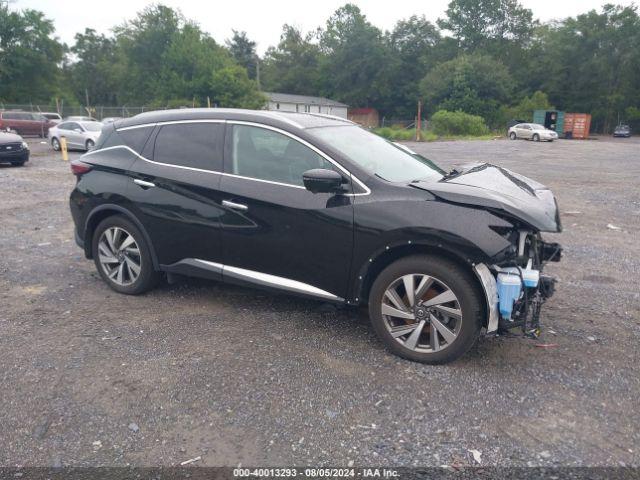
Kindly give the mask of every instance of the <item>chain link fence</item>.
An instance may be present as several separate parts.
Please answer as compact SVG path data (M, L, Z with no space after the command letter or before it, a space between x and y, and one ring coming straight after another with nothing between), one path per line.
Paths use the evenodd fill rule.
M109 117L130 117L146 111L157 110L164 109L160 107L130 106L93 106L89 107L79 106L72 106L61 104L6 104L0 102L0 111L7 110L17 110L31 112L38 112L42 113L47 112L60 114L62 118L70 116L90 116L100 120Z

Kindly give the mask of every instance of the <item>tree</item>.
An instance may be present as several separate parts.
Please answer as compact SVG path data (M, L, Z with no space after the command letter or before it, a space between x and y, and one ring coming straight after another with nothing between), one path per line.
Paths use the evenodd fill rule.
M416 104L420 97L419 88L419 82L424 76L438 61L438 54L436 47L441 40L440 31L423 16L414 15L408 19L398 21L392 31L388 33L386 39L391 50L389 68L393 69L393 87L390 91L390 95L385 99L382 105L387 114L402 118L413 118L416 113Z
M94 105L109 105L117 103L116 90L116 84L117 80L113 66L116 62L115 41L103 35L97 34L95 30L87 28L83 33L75 34L75 44L69 49L75 57L76 61L67 67L67 75L70 80L76 98L83 99L88 96L90 103Z
M214 103L221 107L232 107L254 109L258 109L263 108L266 103L267 98L256 89L255 81L249 79L246 70L238 65L233 65L213 72L209 85Z
M233 34L232 38L226 41L227 48L229 49L231 55L238 64L246 68L249 78L256 79L257 73L257 67L258 57L256 51L256 43L248 39L246 32L239 32L235 30L232 30Z
M64 53L64 47L54 36L54 29L52 21L48 19L40 12L28 9L21 12L11 12L7 3L0 3L0 100L7 102L40 102L47 101L57 93L60 77L59 65L62 61Z
M451 31L461 47L467 50L475 50L479 48L486 48L506 40L522 43L529 37L534 22L532 11L521 6L518 0L452 0L448 6L445 19L439 19L438 24L441 28Z
M425 76L421 83L421 90L426 102L427 111L434 112L438 110L458 111L481 116L491 126L499 126L501 122L499 111L500 106L510 100L513 81L506 67L500 62L486 55L461 55L455 59L438 65Z
M326 95L337 99L355 107L374 106L389 94L391 86L391 69L387 68L391 57L390 52L384 41L380 30L368 22L357 6L352 4L347 4L337 10L327 21L326 29L321 35L320 44L323 54L321 66L322 88Z
M272 91L306 95L316 95L321 89L320 68L321 56L320 47L315 43L313 34L303 35L299 29L285 24L277 47L270 47L266 52L261 71L261 84L266 91Z

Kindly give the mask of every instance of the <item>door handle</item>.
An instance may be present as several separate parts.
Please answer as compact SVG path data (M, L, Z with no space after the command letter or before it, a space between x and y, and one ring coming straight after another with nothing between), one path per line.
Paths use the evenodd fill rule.
M137 179L132 180L138 185L139 185L144 188L149 188L157 186L154 183L139 179L135 178Z
M222 200L222 205L229 208L241 211L247 211L249 206L241 204L233 202L226 200Z

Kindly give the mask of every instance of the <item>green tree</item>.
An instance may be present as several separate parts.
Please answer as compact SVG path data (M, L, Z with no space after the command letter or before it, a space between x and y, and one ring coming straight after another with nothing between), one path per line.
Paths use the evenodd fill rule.
M261 71L261 83L265 91L272 91L306 95L317 95L321 89L320 68L321 54L319 45L315 42L313 34L303 35L299 29L285 24L277 47L270 47L266 52Z
M513 82L507 68L500 62L488 56L482 55L462 55L453 60L440 64L428 73L421 82L421 91L425 99L428 111L433 112L438 110L461 111L469 114L481 116L491 126L498 126L501 122L499 107L510 100Z
M18 12L10 11L7 3L0 2L0 100L7 102L40 102L47 101L58 93L60 74L59 64L63 61L64 48L54 35L54 29L52 21L44 17L43 13L29 9Z
M255 79L257 75L257 68L258 56L256 52L256 42L250 40L244 31L240 32L232 29L233 34L232 38L226 41L227 47L232 56L238 64L246 68L249 78Z
M392 69L388 68L391 55L380 30L369 22L356 5L347 4L337 10L327 21L326 28L321 34L320 45L324 54L321 63L322 88L326 95L344 102L353 107L375 106L390 94Z
M113 67L116 62L115 41L103 35L97 34L95 30L87 28L83 33L75 34L75 43L70 49L76 60L66 68L66 72L76 97L85 101L87 96L91 105L109 105L117 103L116 90L116 71Z
M238 65L233 65L216 71L212 74L209 86L214 103L220 107L229 107L255 109L263 108L267 100L265 96L257 90L255 82L248 77L246 70Z
M386 104L384 109L388 114L402 118L413 118L416 113L416 104L420 97L419 86L420 81L424 76L438 61L438 53L436 46L441 42L440 30L423 16L414 15L407 19L398 21L392 31L387 34L387 41L392 53L390 57L388 67L393 69L393 86L388 97L384 101L382 105Z
M452 0L449 4L446 13L446 18L438 20L438 25L445 30L451 31L461 47L467 50L473 50L492 46L496 43L501 44L506 40L510 41L523 42L530 36L532 27L534 23L532 11L521 6L518 0Z

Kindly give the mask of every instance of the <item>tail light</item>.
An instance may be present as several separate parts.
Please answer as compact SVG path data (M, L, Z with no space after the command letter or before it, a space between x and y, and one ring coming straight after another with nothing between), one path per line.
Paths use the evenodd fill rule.
M78 160L74 160L70 162L70 167L73 174L79 177L84 174L90 171L92 167L90 164L85 163Z

